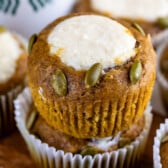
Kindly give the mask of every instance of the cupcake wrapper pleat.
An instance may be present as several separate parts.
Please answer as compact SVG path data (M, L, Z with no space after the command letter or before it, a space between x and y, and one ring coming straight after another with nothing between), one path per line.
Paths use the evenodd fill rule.
M167 120L166 118L165 123L160 124L160 128L158 129L157 129L155 138L154 139L153 152L153 156L154 168L162 168L160 153L161 140L168 132L168 118Z
M101 154L97 154L93 157L88 155L83 157L79 154L65 153L61 150L58 150L52 147L50 147L45 143L41 142L41 140L37 139L34 135L30 134L26 127L26 122L27 118L32 102L30 91L27 87L18 97L15 101L15 118L18 128L26 142L32 157L35 161L39 167L50 168L95 168L93 167L100 168L111 168L115 167L120 168L126 168L134 165L136 160L139 159L143 152L145 147L152 120L151 108L150 104L147 108L145 112L145 126L141 134L129 145L125 146L125 147L112 152L108 152Z
M1 95L0 96L0 136L1 136L8 133L9 132L13 130L14 130L15 126L14 117L14 107L13 102L16 97L21 90L22 90L23 86L20 85L6 93L7 94Z

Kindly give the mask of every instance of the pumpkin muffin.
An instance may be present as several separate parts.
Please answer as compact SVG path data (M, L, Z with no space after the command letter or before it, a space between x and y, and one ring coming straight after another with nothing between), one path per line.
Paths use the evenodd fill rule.
M127 22L112 19L101 15L91 14L73 14L58 19L54 21L40 32L39 35L33 35L30 39L30 54L28 58L28 74L30 90L27 88L20 94L15 102L16 112L15 110L17 126L25 140L32 156L40 167L56 167L60 168L65 167L92 167L121 167L133 165L136 159L140 157L144 149L152 119L151 111L151 107L148 106L152 91L155 78L155 54L150 40L150 36L145 34L138 28Z
M124 0L126 1L118 0L80 0L77 4L75 8L75 11L80 12L89 12L100 13L108 16L127 20L133 22L135 22L142 26L146 33L150 33L153 39L154 43L163 38L164 38L164 36L168 34L166 30L167 30L168 26L168 1L166 0L157 1L157 2L153 0L139 0L135 2L134 0Z
M24 45L22 41L19 36L12 33L5 28L5 27L1 26L0 29L0 60L1 64L0 69L0 136L5 134L14 129L15 128L13 106L13 101L16 97L19 92L20 92L24 85L24 81L26 72L26 65L27 53Z
M120 131L127 130L131 125L139 120L143 115L144 111L148 104L150 99L155 79L155 54L148 35L143 34L131 24L124 22L119 22L103 16L97 15L83 15L75 14L58 19L44 29L38 36L28 59L28 67L29 85L31 89L34 102L38 112L48 125L68 135L78 138L88 138L97 137L102 138L114 135Z
M139 159L142 155L144 151L150 128L152 121L151 106L148 106L144 112L144 116L137 122L132 125L128 130L119 132L117 135L103 138L88 138L86 139L76 138L70 135L68 135L54 128L47 124L43 118L39 115L33 105L34 103L32 99L31 94L29 88L25 88L15 101L15 110L17 126L27 145L31 155L38 167L58 168L62 168L66 166L68 168L73 168L78 167L83 168L88 167L93 168L97 167L100 168L104 167L108 168L113 167L119 167L124 168L125 166L130 167L134 167L135 163L138 163Z

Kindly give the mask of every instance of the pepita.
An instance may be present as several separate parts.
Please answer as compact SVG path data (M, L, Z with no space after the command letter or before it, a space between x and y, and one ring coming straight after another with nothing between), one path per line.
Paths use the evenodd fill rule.
M168 135L166 136L161 139L161 143L165 143L168 142Z
M156 23L158 23L156 24L163 28L167 28L168 26L168 17L161 17L159 18L158 18Z
M30 114L27 121L27 129L30 130L36 120L38 116L37 112L34 110L30 113Z
M83 156L89 155L93 156L97 154L98 153L98 149L94 147L89 146L85 148L81 151L80 155L81 154Z
M33 34L30 38L29 40L28 49L28 53L30 53L35 42L36 42L37 38L37 34Z
M99 82L100 77L102 73L102 65L99 63L95 63L95 65L94 63L86 73L85 78L85 84L86 88L92 87L93 86L97 83Z
M122 138L120 139L118 144L119 148L121 148L129 144L130 144L131 140L128 138Z
M144 31L140 25L136 23L132 23L132 26L137 30L144 36L146 35Z
M141 75L142 71L142 65L140 61L138 60L137 60L132 64L129 75L131 82L131 83L135 84L139 79Z
M57 69L53 75L52 78L52 85L56 93L60 96L65 96L67 93L67 81L65 76L63 72L59 69Z
M2 26L0 26L0 33L2 33L6 31L6 27Z

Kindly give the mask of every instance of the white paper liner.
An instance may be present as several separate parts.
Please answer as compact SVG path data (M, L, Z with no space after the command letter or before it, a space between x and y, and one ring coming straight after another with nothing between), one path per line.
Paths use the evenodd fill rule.
M42 142L33 135L29 133L26 127L26 119L32 103L31 93L27 87L18 97L14 102L15 106L15 118L18 128L26 142L32 157L39 166L39 167L50 168L113 168L111 167L118 168L123 168L129 167L134 164L136 160L140 157L144 150L148 135L152 121L151 106L149 105L145 112L145 116L146 122L145 126L141 134L129 145L125 147L109 153L107 152L103 154L97 154L93 157L89 156L82 157L80 154L64 153L64 151L55 149L54 147L49 147L48 144Z
M24 88L22 87L24 86L20 85L16 87L5 94L1 95L0 96L0 136L1 136L8 133L8 132L13 130L15 128L14 115L14 103L13 105L14 100L19 93Z
M161 160L160 151L161 140L168 132L168 118L167 120L166 118L165 123L160 124L160 128L156 131L156 135L154 139L153 152L153 158L154 164L154 168L162 168Z

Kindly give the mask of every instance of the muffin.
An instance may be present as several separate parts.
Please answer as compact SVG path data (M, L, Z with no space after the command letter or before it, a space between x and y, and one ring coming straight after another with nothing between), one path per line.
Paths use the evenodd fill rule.
M152 118L150 113L151 107L148 107L155 79L155 54L150 40L150 36L143 34L139 29L124 21L114 20L108 17L92 14L75 14L59 18L42 30L38 36L34 35L30 38L31 45L28 60L28 69L29 85L33 100L34 107L32 107L32 99L28 90L21 94L15 103L16 107L16 119L18 127L26 141L33 156L42 168L44 166L44 162L48 165L52 164L53 158L59 158L64 160L70 167L78 161L83 163L81 166L88 164L98 164L99 160L104 161L107 166L119 164L124 165L129 165L138 157L142 154ZM93 153L93 159L88 152L88 147ZM109 157L113 157L114 163L109 162ZM37 111L38 118L35 113L31 111ZM24 103L25 110L22 108ZM125 138L124 142L120 141ZM50 149L54 149L53 153ZM126 155L129 158L125 159ZM23 102L20 102L21 98ZM45 134L43 130L46 130Z
M112 0L80 0L77 4L75 10L75 11L86 12L92 12L99 13L112 17L120 18L131 21L131 22L135 22L142 26L146 33L150 33L153 39L153 42L156 43L163 39L166 34L167 37L168 31L167 32L168 25L168 3L166 0L162 0L157 2L150 0L143 0L145 1L140 0L136 1L136 3L132 0L122 1L116 0L118 1Z
M159 129L157 130L156 135L154 140L153 153L154 164L154 168L167 168L168 162L168 158L167 154L168 148L168 121L166 118L165 123L163 123L161 124Z
M0 44L1 42L0 49L0 60L1 64L0 69L0 122L0 136L1 136L9 132L15 128L14 117L13 101L16 97L19 92L20 92L24 85L24 81L26 72L26 65L27 53L24 45L22 41L18 35L16 35L7 30L5 27L1 26L0 29Z
M151 106L148 106L144 113L144 117L143 121L144 122L140 121L133 125L130 129L122 133L122 138L119 133L113 137L100 138L84 139L75 138L71 136L65 134L49 126L36 112L33 106L33 102L31 94L29 88L25 88L25 89L18 97L15 101L15 119L17 123L17 126L27 145L31 155L38 167L57 168L61 168L66 166L68 168L82 168L89 167L93 168L95 167L100 168L104 167L108 168L113 167L134 167L136 163L140 160L145 149L145 147L148 137L152 120ZM137 126L137 123L140 123L140 125Z
M155 54L152 46L150 42L150 37L141 35L136 29L127 23L128 29L115 21L106 17L95 15L74 15L72 16L64 17L57 20L47 27L40 33L29 57L28 62L28 67L29 85L31 89L36 109L49 125L69 135L79 138L106 137L113 135L128 128L142 117L145 109L150 99L155 78ZM100 25L100 28L95 28ZM98 23L102 21L104 23ZM107 32L104 32L105 28ZM87 22L87 17L89 18Z
M158 46L157 51L158 59L157 76L157 80L159 87L159 89L162 101L163 101L163 105L164 105L166 111L168 108L168 41L166 41L168 40L164 41Z

